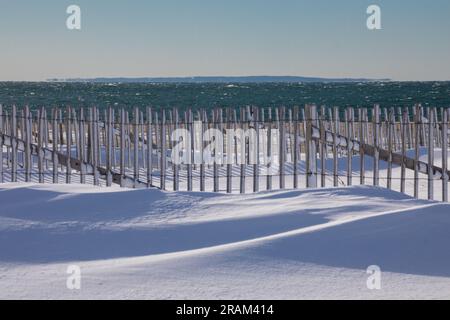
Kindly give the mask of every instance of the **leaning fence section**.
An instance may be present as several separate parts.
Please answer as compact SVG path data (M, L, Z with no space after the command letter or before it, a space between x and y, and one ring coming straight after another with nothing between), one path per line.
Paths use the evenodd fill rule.
M409 108L382 108L376 104L373 108L343 108L308 105L304 107L259 108L250 106L245 108L219 108L196 110L137 108L132 109L64 108L31 110L27 107L0 107L0 182L90 183L105 186L117 185L134 188L149 187L172 190L242 193L281 189L350 186L356 184L368 184L392 189L418 197L448 201L448 137L450 113L448 109L417 106Z

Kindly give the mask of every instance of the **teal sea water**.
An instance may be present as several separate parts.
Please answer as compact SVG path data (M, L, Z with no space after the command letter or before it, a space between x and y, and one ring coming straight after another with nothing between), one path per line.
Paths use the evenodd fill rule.
M14 104L18 106L28 105L33 108L46 107L61 107L65 106L80 107L96 106L101 108L109 106L120 107L143 107L150 106L157 108L177 107L183 109L190 107L194 109L201 108L209 108L217 106L226 107L237 107L251 105L263 107L276 106L292 106L313 103L318 105L337 106L370 107L377 103L384 107L405 107L420 103L424 106L445 107L450 107L450 82L385 82L351 83L238 83L234 84L220 83L179 84L161 83L54 83L50 82L26 83L0 82L0 104L9 107Z

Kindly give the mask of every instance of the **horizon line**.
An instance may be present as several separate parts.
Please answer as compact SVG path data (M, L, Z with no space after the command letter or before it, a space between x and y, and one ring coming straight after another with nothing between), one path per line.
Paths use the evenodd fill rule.
M283 82L287 83L292 82L450 82L450 79L446 80L438 80L434 79L428 80L400 80L389 78L344 77L331 77L309 76L284 75L203 75L198 75L194 76L109 76L83 77L63 77L65 78L54 77L37 80L0 80L0 82L19 83L28 83L51 82L57 83L70 82L74 83L81 82L123 82L119 80L140 83L146 82L153 83L163 82L182 83L209 82L233 82L230 80L236 80L249 83L256 82ZM260 81L244 81L247 80L259 80ZM270 81L272 79L277 81Z

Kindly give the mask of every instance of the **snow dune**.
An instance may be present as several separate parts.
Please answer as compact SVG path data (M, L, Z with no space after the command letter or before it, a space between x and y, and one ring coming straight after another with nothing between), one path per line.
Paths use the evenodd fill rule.
M167 192L156 190L133 190L76 185L5 184L0 186L0 298L76 299L83 298L115 298L208 299L235 298L258 299L340 298L349 299L450 298L450 205L411 198L406 195L384 189L365 186L287 191L262 192L257 194L233 195L207 193ZM80 290L66 289L67 267L74 264L80 266L82 273L82 286ZM371 265L378 265L382 272L382 290L368 290L366 268Z

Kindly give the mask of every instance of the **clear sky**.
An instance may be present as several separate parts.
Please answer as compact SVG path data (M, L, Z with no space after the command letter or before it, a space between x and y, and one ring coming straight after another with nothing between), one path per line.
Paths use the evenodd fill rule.
M49 78L88 77L120 77L222 75L297 75L301 76L391 78L397 80L450 80L450 0L209 0L41 0L37 1L17 0L0 0L0 80L44 80ZM79 32L66 29L66 8L72 4L80 5L82 12L82 28ZM371 3L381 6L382 30L371 31L366 28L366 9Z

